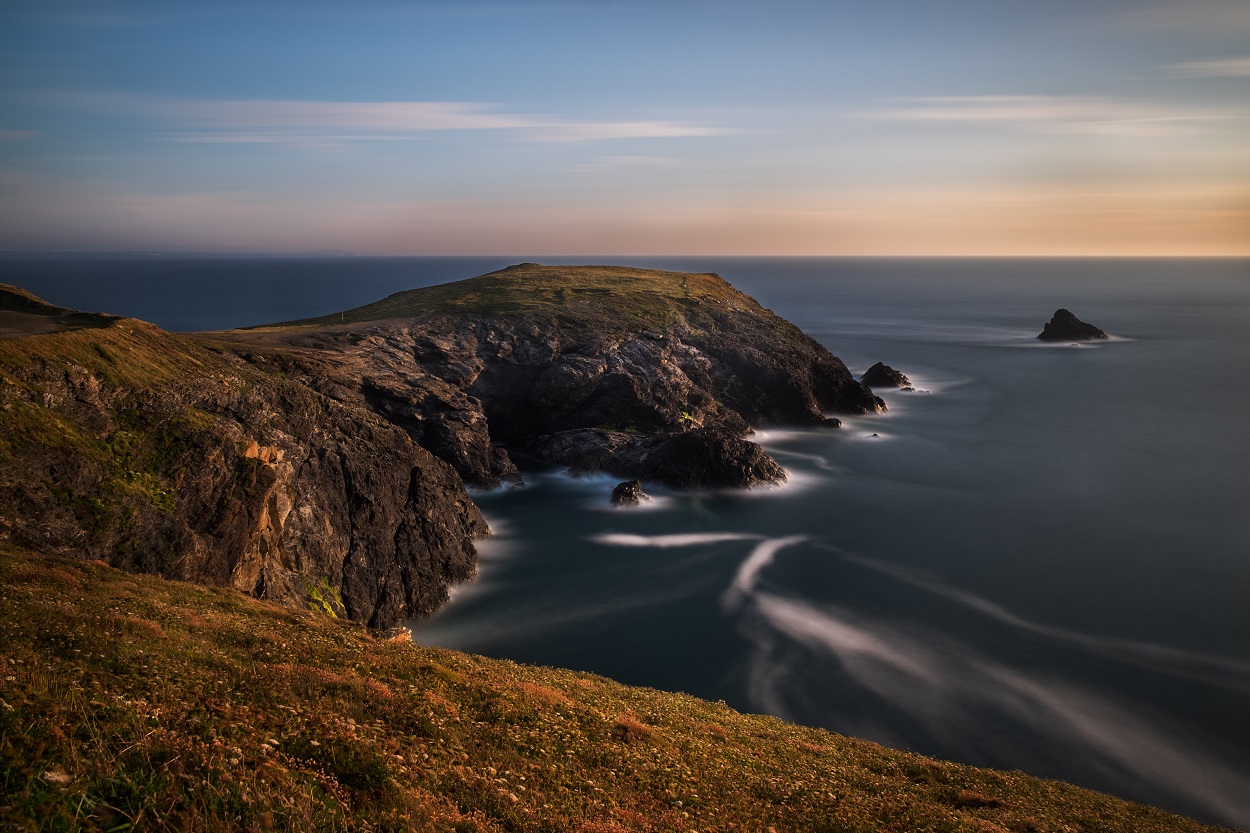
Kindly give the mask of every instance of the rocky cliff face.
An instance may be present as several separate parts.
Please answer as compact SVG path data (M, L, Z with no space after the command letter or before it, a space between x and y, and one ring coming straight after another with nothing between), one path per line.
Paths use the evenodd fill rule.
M756 485L784 480L784 470L748 437L753 425L838 425L831 413L865 413L885 408L828 350L717 277L608 267L552 267L524 264L479 278L410 292L323 319L224 334L174 335L138 321L72 313L13 289L0 294L0 452L0 538L40 551L103 559L117 566L241 590L286 604L309 604L380 628L433 611L446 599L448 585L471 577L476 567L472 539L489 531L463 485L491 486L519 477L508 448L582 471L605 471L682 488Z
M322 396L297 383L256 369L238 358L134 320L120 320L106 327L32 336L0 343L0 538L41 551L106 560L113 565L212 585L232 585L261 598L297 605L310 604L380 628L434 610L446 600L448 584L470 579L476 566L472 538L489 530L455 472L375 413Z
M783 479L782 469L744 438L754 425L838 425L831 413L861 414L885 408L828 350L718 277L609 267L554 267L524 264L469 281L405 293L345 314L249 336L252 361L272 362L316 389L345 402L367 405L401 427L417 442L455 467L468 483L487 487L517 476L504 446L584 471L601 469L625 477L646 477L679 487L746 485ZM694 431L706 441L672 441Z

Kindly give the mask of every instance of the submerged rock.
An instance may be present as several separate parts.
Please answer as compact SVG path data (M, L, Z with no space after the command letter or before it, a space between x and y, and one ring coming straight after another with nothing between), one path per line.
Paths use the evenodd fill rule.
M614 489L611 496L611 505L622 506L632 506L639 505L645 500L649 500L650 496L645 493L639 480L636 479L620 483Z
M1108 339L1107 333L1095 326L1079 320L1072 312L1061 308L1055 312L1050 322L1044 325L1043 331L1036 337L1040 340L1047 341L1070 341Z
M883 387L904 388L911 388L911 382L907 376L881 362L877 362L865 372L861 378L861 383L871 388Z

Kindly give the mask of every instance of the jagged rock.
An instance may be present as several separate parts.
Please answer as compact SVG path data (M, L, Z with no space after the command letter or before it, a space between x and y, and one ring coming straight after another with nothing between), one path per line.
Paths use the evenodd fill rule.
M651 499L643 490L641 482L635 479L620 483L614 489L611 496L611 504L618 506L628 506L639 505L645 500Z
M675 435L663 439L638 459L634 470L638 477L659 481L672 488L687 489L702 487L748 487L785 482L786 476L784 469L758 445L734 436L723 429L713 427Z
M212 585L231 585L260 598L301 607L315 597L354 620L379 628L434 611L446 601L449 585L472 577L477 563L472 539L489 529L452 468L412 442L406 433L367 408L332 400L293 380L257 368L232 355L142 322L124 319L109 325L0 343L0 449L0 541L75 558L105 560L113 566Z
M1072 312L1061 308L1056 311L1050 322L1044 325L1044 329L1036 338L1045 341L1076 341L1085 340L1108 339L1107 333L1095 326L1081 321Z
M885 365L881 362L877 362L864 373L861 378L861 383L871 388L883 387L900 388L907 388L912 386L908 377L899 371Z
M578 471L607 471L626 478L634 475L639 457L661 438L699 428L724 427L726 436L740 438L755 425L838 425L826 412L858 414L882 411L886 406L824 347L715 276L608 267L557 267L523 264L468 281L400 294L345 315L370 320L369 329L343 328L337 315L304 323L316 326L256 338L247 333L249 354L267 356L289 374L331 396L371 407L405 429L413 440L453 466L469 484L488 487L516 474L501 444Z
M526 445L527 451L542 460L568 467L574 474L585 474L603 471L612 472L621 470L628 450L642 442L642 438L622 433L593 428L572 430L540 436Z
M578 429L538 438L526 447L529 452L542 459L568 467L575 474L602 472L657 481L677 490L703 487L749 487L766 483L781 483L786 479L784 469L759 446L742 438L735 432L722 426L711 427L667 434L635 436L598 429Z
M824 347L718 277L613 267L557 267L524 264L467 281L401 293L365 307L290 326L200 335L174 335L142 322L64 310L9 287L0 296L0 541L207 584L230 584L258 597L294 605L312 604L381 629L433 611L447 599L448 585L472 577L476 563L472 539L489 531L463 484L491 487L520 476L506 448L521 449L572 468L653 480L674 488L745 486L784 481L786 472L761 448L745 439L754 425L831 425L829 414L884 411L884 404Z

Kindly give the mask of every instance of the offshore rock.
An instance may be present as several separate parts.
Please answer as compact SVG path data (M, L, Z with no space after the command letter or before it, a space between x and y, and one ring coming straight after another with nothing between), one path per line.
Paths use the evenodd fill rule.
M883 387L898 388L911 387L911 382L907 376L881 362L877 362L861 376L861 383L871 388Z
M1072 312L1061 308L1056 311L1050 322L1044 325L1044 329L1036 338L1045 341L1072 341L1108 339L1107 333L1095 326L1081 321Z
M611 504L617 506L635 506L650 498L643 490L641 482L635 479L620 483L614 489L611 495Z

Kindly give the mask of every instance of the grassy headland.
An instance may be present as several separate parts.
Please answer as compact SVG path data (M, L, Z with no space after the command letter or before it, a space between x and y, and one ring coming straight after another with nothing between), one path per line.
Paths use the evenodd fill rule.
M1213 829L1176 816L1062 783L937 761L680 695L624 686L594 675L526 666L380 638L360 627L325 616L255 601L234 590L208 588L2 547L0 559L0 828L36 830L166 830L663 831L1135 831L1196 831Z
M249 329L314 328L401 318L423 319L440 315L510 317L532 316L611 331L660 327L704 304L728 305L759 310L758 305L717 276L611 266L560 266L524 263L475 278L396 293L374 303L330 315Z

